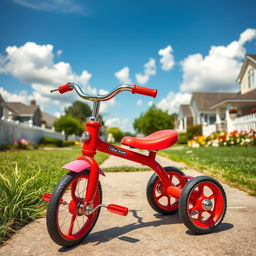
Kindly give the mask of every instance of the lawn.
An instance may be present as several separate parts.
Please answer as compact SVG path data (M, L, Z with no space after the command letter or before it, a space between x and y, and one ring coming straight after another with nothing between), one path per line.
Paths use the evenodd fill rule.
M190 148L186 146L182 148L173 150L171 149L161 151L161 154L175 161L179 161L184 163L188 166L196 169L203 172L231 185L241 189L251 194L252 195L256 196L256 147L214 147Z
M45 208L45 204L41 199L43 193L52 191L54 187L59 180L67 171L60 168L60 167L69 162L76 159L76 157L80 155L80 147L69 150L60 150L56 149L52 150L34 150L11 152L0 152L0 243L18 228L43 215ZM96 159L100 165L108 156L103 153L97 153Z

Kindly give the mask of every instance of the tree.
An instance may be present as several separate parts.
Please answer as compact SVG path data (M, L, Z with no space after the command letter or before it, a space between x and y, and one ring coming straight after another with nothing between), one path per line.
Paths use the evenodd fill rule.
M75 101L73 104L66 109L65 110L65 115L69 115L73 117L82 121L83 122L87 120L87 118L91 116L92 115L92 111L90 106L86 103L79 101ZM104 124L104 123L103 119L101 115L99 115L99 121L100 119L103 126Z
M91 109L89 105L80 101L75 101L73 104L66 109L65 110L65 114L73 117L82 121L83 122L88 118L86 117L90 117L92 113Z
M152 105L147 111L147 112L141 114L139 118L135 119L135 120L133 125L135 130L144 134L144 135L148 135L159 130L168 129L173 129L174 125L174 121L175 115L169 115L167 111L163 111L155 106L156 105Z
M112 128L108 128L107 133L109 134L110 132L113 136L116 142L120 142L123 137L124 137L124 133L117 127L110 127Z
M65 132L65 140L67 140L68 136L73 134L81 136L81 134L83 131L83 125L81 121L71 116L67 115L68 116L63 116L58 119L54 124L55 130L60 132L63 131Z

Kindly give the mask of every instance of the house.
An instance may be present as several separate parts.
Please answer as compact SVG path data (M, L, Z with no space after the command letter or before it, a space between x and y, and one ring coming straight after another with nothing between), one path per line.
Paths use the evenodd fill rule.
M42 126L48 129L53 129L54 131L54 123L57 119L57 118L43 111L41 111L42 115L41 118L41 122Z
M49 129L52 129L54 122L58 119L53 116L45 112L41 111L40 107L37 105L35 100L32 100L29 105L19 102L5 102L1 95L0 96L0 116L2 120L15 121L13 122L22 123L26 123L30 125L42 127Z
M41 111L38 105L37 106L35 100L32 100L29 106L20 102L6 102L6 107L4 107L3 111L3 115L2 119L8 120L11 121L16 121L20 123L28 123L35 126L41 126Z
M241 92L231 93L201 92L196 92L192 93L190 104L186 105L180 105L179 114L178 113L179 131L185 131L190 126L199 124L203 125L204 134L207 135L215 131L229 131L234 128L231 124L234 118L240 117L254 113L256 113L256 54L249 54L251 55L246 55L236 82L240 83L241 88Z

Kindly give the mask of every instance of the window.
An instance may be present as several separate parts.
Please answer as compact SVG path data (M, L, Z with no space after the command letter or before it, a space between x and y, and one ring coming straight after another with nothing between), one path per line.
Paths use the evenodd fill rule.
M251 68L248 73L248 88L252 88L255 86L254 79L255 81L254 73L254 69Z

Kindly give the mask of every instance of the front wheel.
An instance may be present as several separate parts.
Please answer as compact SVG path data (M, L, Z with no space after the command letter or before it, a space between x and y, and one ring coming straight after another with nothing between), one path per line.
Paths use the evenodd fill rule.
M179 212L181 219L186 226L186 227L195 232L201 234L212 232L222 221L225 215L227 205L226 196L225 192L221 184L216 180L210 177L206 176L198 176L187 183L182 192L180 197L179 206Z
M91 231L97 221L100 210L100 207L96 211L89 215L85 215L81 213L80 208L83 204L86 192L87 184L89 176L89 170L84 170L84 171L77 173L70 172L65 175L56 186L50 200L48 205L46 218L48 233L54 242L62 246L72 246L83 240ZM97 191L92 203L92 208L102 203L102 195L101 186L99 182Z
M161 181L156 173L154 173L149 180L147 186L147 197L149 205L157 212L162 213L160 214L168 215L176 213L178 210L178 199L164 194L162 190L163 186ZM172 185L178 187L182 189L186 184L186 179L184 178L185 174L180 170L174 167L164 167L165 170Z

